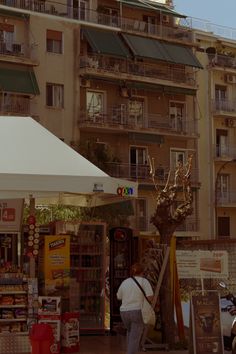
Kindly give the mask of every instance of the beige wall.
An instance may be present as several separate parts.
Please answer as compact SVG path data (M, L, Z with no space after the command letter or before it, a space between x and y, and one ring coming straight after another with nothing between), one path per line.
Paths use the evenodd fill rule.
M75 66L73 54L74 52L74 46L73 25L62 21L52 21L48 19L35 16L31 16L30 25L31 40L37 49L36 58L40 64L39 66L35 68L35 72L40 90L40 96L38 96L34 99L32 104L40 117L40 122L50 131L60 138L64 138L67 143L70 143L73 138L73 128L75 124L74 107L74 103L75 99L74 94L74 88L76 76L74 68ZM58 109L46 107L46 82L57 84L64 84L64 109ZM63 32L63 54L48 53L46 50L46 33L47 29L51 29Z

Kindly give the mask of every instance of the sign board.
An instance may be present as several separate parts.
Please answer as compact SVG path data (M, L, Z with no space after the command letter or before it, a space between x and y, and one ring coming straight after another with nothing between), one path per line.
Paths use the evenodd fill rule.
M219 295L217 291L206 291L204 292L194 292L194 295L191 296L191 327L193 339L193 346L194 354L205 354L210 353L221 354L224 352L223 347L223 339L221 331Z
M24 199L0 199L0 232L19 232L21 229L23 211Z
M44 237L44 265L45 287L46 291L48 295L54 294L55 292L60 291L62 292L68 288L69 288L70 276L70 236L66 235L49 235Z
M228 251L204 251L200 250L194 251L176 250L176 259L177 263L178 275L179 279L194 278L202 278L200 279L212 278L223 279L228 278Z

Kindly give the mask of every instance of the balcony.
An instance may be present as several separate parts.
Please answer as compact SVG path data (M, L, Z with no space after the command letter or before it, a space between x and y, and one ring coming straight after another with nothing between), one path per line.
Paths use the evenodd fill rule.
M216 145L214 148L215 154L215 158L219 161L225 161L233 159L236 159L236 146L229 144L227 145Z
M107 14L91 9L87 9L83 7L71 7L58 2L31 0L1 0L0 4L8 7L17 8L30 11L43 13L66 18L77 20L82 23L87 22L94 23L99 25L120 28L125 31L135 32L139 32L143 35L150 35L154 37L170 39L183 42L193 42L192 31L187 22L182 25L173 27L160 24L158 25L151 25L145 22ZM119 12L118 8L116 12Z
M138 180L140 184L141 182L146 183L153 184L152 177L151 179L149 165L145 164L144 165L140 164L139 165L126 163L106 163L106 167L105 172L109 174L109 175L113 177L127 179ZM155 179L157 184L163 185L166 183L169 172L170 171L170 182L174 181L175 174L174 170L169 171L169 166L161 166L156 169L156 175ZM198 170L193 168L190 179L193 184L196 185L199 183Z
M187 217L187 218L184 223L180 225L176 228L176 232L195 232L199 231L200 220L195 218Z
M215 54L208 54L209 64L213 67L229 68L233 68L236 69L236 59L234 56L217 54L217 53Z
M168 63L164 64L149 64L141 62L130 62L126 60L102 57L89 55L80 58L80 74L97 76L98 77L104 77L122 80L139 80L143 83L156 84L162 83L166 85L166 81L175 86L183 87L183 85L193 88L196 86L195 76L193 72L186 72L184 68L180 68L173 66Z
M235 101L225 100L212 100L212 111L215 115L225 117L231 116L235 116L236 118L236 103Z
M115 105L108 109L107 113L97 112L91 112L89 113L81 110L78 125L81 128L93 130L101 129L109 131L113 130L116 132L126 131L131 131L151 133L159 133L168 135L172 135L197 137L197 125L195 121L187 120L186 118L180 119L181 118L171 119L168 115L156 114L152 114L142 115L138 112L128 112L127 105L125 104L121 104L119 105Z
M13 61L21 63L23 61L21 60L29 59L31 58L33 47L31 50L26 44L19 42L15 42L4 40L0 42L0 55L5 57L0 58L2 59L1 60L12 62Z
M236 206L236 191L234 190L227 190L229 191L221 192L219 191L217 194L217 206Z
M4 96L2 94L0 97L0 111L1 115L10 115L25 116L29 116L30 114L30 99L28 98L23 97L15 95L8 94Z

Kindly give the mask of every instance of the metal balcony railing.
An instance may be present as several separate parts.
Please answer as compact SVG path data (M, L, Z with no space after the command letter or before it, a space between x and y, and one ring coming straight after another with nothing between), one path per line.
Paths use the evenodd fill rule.
M25 47L26 47L23 43L19 43L10 41L9 41L4 40L0 41L0 54L3 55L20 56L25 56L26 52Z
M117 73L121 78L123 74L126 75L130 75L142 77L146 82L151 83L153 79L156 79L174 82L178 84L185 84L193 87L196 85L195 76L193 72L187 72L182 68L178 68L165 64L160 65L154 64L138 63L130 62L127 60L120 60L112 58L108 58L96 56L88 55L90 56L84 56L80 58L80 69L89 69L89 72L93 71L104 76L104 73L108 73L113 74L117 77ZM124 79L128 79L125 76Z
M148 164L134 164L124 163L110 162L105 164L106 167L105 172L109 174L110 176L119 178L132 179L142 181L148 183L153 183L152 179L150 175L150 168ZM174 181L175 171L169 169L169 166L163 166L156 168L155 179L156 184L164 184L166 183L169 172L170 171L170 181ZM199 184L199 176L198 178L199 173L198 169L194 168L192 170L190 179L193 184Z
M193 29L197 29L205 32L209 32L213 33L217 36L219 37L231 39L236 40L236 28L229 27L216 24L209 21L197 18L191 17L186 17L188 18L179 19L179 25L186 26Z
M236 146L228 144L229 145L216 145L214 146L215 156L218 160L223 159L221 160L230 159L235 159L236 157Z
M97 10L80 7L72 7L58 2L52 1L24 0L1 0L0 4L10 7L28 10L76 20L83 22L89 22L112 27L121 28L122 30L134 32L140 32L143 34L172 39L185 42L191 42L193 41L191 29L188 27L189 23L182 21L183 25L176 25L173 27L161 24L159 25L150 25L145 22L113 15L109 15Z
M214 54L208 54L209 62L212 66L226 67L231 68L235 68L236 70L236 58L233 56L228 55Z
M200 223L199 219L194 218L190 218L188 217L182 225L179 225L176 229L177 232L195 232L199 231L199 227Z
M236 113L236 103L235 101L223 100L212 100L212 108L213 112L217 112L221 111L228 112Z
M236 191L234 190L227 190L229 191L222 192L218 191L217 194L217 206L220 206L226 204L236 204Z
M101 112L91 112L81 111L78 123L79 127L94 126L97 128L105 128L122 129L122 130L126 129L130 131L135 131L139 130L153 132L162 132L166 134L191 135L197 136L198 132L197 129L197 125L196 121L190 121L183 117L181 118L171 119L168 115L154 114L141 114L137 112L128 111L126 104L120 104L107 109L109 110L105 113Z
M7 94L7 96L0 95L0 113L3 115L15 114L16 115L26 115L26 116L30 115L30 99L28 98L23 97L15 95Z

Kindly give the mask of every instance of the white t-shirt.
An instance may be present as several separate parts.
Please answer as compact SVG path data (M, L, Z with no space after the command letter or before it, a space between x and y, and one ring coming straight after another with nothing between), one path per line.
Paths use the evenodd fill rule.
M122 305L121 303L120 311L126 311L137 310L141 309L141 304L142 306L144 296L141 290L132 278L126 278L121 284L117 292L117 296L118 300L122 300ZM144 278L139 276L135 276L135 278L139 283L143 289L147 297L152 296L153 296L153 291L151 286L148 280Z

